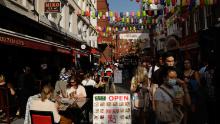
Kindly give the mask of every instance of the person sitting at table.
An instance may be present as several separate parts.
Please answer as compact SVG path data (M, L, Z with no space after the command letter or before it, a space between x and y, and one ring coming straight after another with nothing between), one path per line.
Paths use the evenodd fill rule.
M66 97L69 98L86 98L87 95L86 92L85 88L80 84L80 82L79 78L76 77L78 76L72 76L69 81L67 86L66 93Z
M87 73L84 77L84 79L81 84L84 86L92 86L97 88L98 86L96 82L94 82L96 81L92 79L92 75L88 73L88 75Z
M64 124L72 124L72 121L69 119L65 118L65 117L60 115L58 112L58 107L59 107L57 103L55 102L53 102L49 100L51 97L53 93L53 88L51 86L47 85L45 85L42 90L39 98L37 99L33 99L30 103L30 110L43 111L52 111L53 113L54 121L55 123Z
M0 94L0 108L5 108L7 105L4 105L8 103L9 108L11 108L8 110L9 112L10 119L13 119L15 117L16 113L16 112L18 108L16 101L16 93L14 88L12 84L7 82L6 83L5 76L2 74L0 74L0 89L1 87ZM4 120L3 121L7 119L6 115L7 111L6 110L2 110L0 109L0 120ZM6 89L8 89L8 91L7 93ZM8 97L8 102L7 99L7 95ZM5 92L4 90L5 89Z

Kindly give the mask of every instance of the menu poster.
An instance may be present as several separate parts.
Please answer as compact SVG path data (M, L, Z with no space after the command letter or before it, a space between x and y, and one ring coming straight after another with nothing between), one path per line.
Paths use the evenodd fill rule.
M94 94L93 97L93 124L131 124L131 103L130 94Z

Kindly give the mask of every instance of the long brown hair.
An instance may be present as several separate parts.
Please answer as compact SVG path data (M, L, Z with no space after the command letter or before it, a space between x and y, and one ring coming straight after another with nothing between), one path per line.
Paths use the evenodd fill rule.
M53 88L49 85L45 85L42 90L41 93L41 100L44 101L47 99L48 99L48 95L52 95L53 91Z

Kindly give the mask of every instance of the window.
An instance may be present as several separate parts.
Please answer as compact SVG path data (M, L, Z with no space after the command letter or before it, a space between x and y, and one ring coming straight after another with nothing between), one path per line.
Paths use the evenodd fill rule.
M69 27L68 27L70 32L73 32L73 27L74 29L73 24L73 19L74 11L73 7L69 6Z

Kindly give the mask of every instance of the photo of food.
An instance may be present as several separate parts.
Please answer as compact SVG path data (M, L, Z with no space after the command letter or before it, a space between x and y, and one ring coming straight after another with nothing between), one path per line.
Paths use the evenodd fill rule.
M123 106L124 104L124 102L120 102L119 105L119 106Z
M113 105L114 106L118 106L118 102L114 102Z
M104 119L104 115L100 115L100 119Z
M105 102L101 102L100 105L101 106L105 106Z
M98 116L96 115L93 116L95 121L96 120L98 119Z
M111 102L107 102L107 106L111 106Z
M120 119L124 119L124 115L120 115Z
M126 119L130 119L132 117L130 115L126 115L125 117Z
M95 109L95 113L99 113L99 109Z
M130 108L126 108L125 111L126 112L130 112Z
M120 113L123 113L124 112L124 108L121 108L120 111Z
M130 106L130 102L125 102L125 106Z
M104 109L100 109L100 113L104 113Z
M99 106L99 102L94 102L94 106L96 107Z

